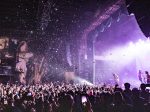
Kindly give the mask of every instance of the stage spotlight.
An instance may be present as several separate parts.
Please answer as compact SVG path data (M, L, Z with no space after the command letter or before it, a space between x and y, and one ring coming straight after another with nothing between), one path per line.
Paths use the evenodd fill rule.
M121 12L119 10L118 15L117 22L119 22L121 18L120 15L121 17Z
M103 26L102 27L100 31L100 32L104 32L104 30L105 30Z
M84 59L87 60L87 54L85 54Z
M94 85L90 82L84 79L79 77L75 77L74 81L76 84L83 85L93 86Z
M107 27L109 28L111 26L112 22L112 18L110 18L107 23Z
M137 41L141 42L143 40L140 39Z

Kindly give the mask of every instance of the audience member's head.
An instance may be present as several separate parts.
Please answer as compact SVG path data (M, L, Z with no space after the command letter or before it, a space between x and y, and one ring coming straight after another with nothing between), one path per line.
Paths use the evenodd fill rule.
M115 92L114 95L114 103L117 104L123 104L124 103L124 99L122 93L120 92Z
M74 101L73 97L72 96L67 94L68 95L65 95L59 99L59 110L61 110L63 112L72 112Z
M141 90L144 91L145 91L146 87L146 84L142 83L140 86Z
M144 73L148 75L150 73L148 71L144 71L146 72Z
M126 90L129 90L130 88L130 84L129 83L125 83L124 86Z
M132 90L132 94L134 98L139 98L140 93L138 89L137 88L133 88Z

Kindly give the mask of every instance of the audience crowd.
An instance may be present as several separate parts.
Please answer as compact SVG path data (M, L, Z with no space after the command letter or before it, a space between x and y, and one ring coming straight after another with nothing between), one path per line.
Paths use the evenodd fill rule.
M0 112L150 112L149 93L150 95L148 88L146 84L141 84L140 88L130 88L130 84L129 83L125 83L123 88L122 88L117 85L113 86L109 85L90 86L86 85L68 84L57 82L53 82L55 83L43 84L26 85L14 84L0 84Z

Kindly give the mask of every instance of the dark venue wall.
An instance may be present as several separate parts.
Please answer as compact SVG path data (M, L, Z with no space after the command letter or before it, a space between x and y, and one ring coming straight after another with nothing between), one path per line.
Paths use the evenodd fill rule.
M142 31L145 35L147 37L149 37L150 35L150 29L149 31L150 23L149 25L150 21L150 17L149 13L150 9L149 5L150 7L150 2L148 0L142 1L144 0L126 0L126 3L129 13L134 13L138 23Z

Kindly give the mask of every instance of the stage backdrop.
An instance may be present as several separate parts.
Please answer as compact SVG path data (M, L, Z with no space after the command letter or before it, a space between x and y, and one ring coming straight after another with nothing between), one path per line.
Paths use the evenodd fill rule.
M95 56L94 55L95 63L95 68L94 73L95 71L95 78L94 76L95 82L96 83L105 82L109 82L113 83L113 78L112 73L114 73L118 74L122 82L130 82L132 78L136 80L133 81L137 80L137 69L140 69L138 68L137 67L137 57L136 57L132 55L134 50L132 52L131 50L129 46L130 46L134 43L135 43L140 39L146 39L138 25L136 19L134 15L130 15L122 14L116 19L112 18L110 22L106 27L105 24L103 30L98 31L100 32L96 40L96 42L94 46ZM126 79L129 78L131 79Z

